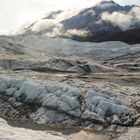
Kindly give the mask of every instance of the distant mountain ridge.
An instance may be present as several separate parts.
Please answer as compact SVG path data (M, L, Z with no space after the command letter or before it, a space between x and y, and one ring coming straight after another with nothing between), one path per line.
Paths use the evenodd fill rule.
M52 12L42 19L38 21L35 22L25 29L24 33L22 35L26 36L30 35L34 35L52 37L66 37L74 39L80 41L90 41L94 42L107 41L123 41L130 44L140 43L139 38L137 39L136 40L134 36L139 36L140 22L140 7L135 5L129 6L122 6L118 4L113 1L103 1L92 7L85 9L84 9L77 14L73 14L73 16L67 16L64 11L56 11ZM128 35L127 33L131 34L133 31L133 36L129 35L130 39L129 40Z

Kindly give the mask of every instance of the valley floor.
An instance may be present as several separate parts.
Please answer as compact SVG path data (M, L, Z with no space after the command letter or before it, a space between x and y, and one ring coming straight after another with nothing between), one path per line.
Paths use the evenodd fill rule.
M34 49L32 48L33 44L24 44L19 41L7 40L0 40L0 51L2 52L0 55L0 118L0 139L18 140L27 139L45 140L49 139L54 140L86 140L139 140L140 133L140 45L132 46L119 42L108 42L99 44L86 42L87 43L81 43L70 40L64 40L59 38L46 41L43 41L43 43L39 49L34 45ZM35 44L36 39L34 41Z

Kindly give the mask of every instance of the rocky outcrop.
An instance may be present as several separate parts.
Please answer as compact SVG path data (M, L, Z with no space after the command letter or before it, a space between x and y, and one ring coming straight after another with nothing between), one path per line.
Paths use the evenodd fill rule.
M61 71L73 72L86 74L91 73L99 73L104 72L102 73L113 72L117 72L117 70L110 67L109 67L95 63L96 62L91 63L91 62L75 60L69 59L64 59L61 58L57 59L52 59L46 62L47 65L49 65L49 67L60 70Z

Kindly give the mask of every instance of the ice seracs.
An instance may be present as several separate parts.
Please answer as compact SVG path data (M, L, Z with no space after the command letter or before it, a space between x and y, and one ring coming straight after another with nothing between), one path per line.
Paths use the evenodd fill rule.
M89 91L82 93L77 88L73 88L67 85L61 84L56 82L31 80L31 79L27 80L21 79L13 79L9 77L0 77L0 85L1 101L3 98L7 99L7 104L11 105L17 107L14 109L18 110L19 107L23 109L23 111L27 104L29 107L35 106L35 109L30 109L26 115L33 121L40 123L44 123L48 126L51 122L56 125L60 124L61 125L68 125L69 127L73 127L77 124L81 125L85 128L87 120L88 121L104 126L111 124L113 124L129 126L134 124L138 118L138 112L133 108L127 104L122 100L122 96L124 99L128 97L120 93L114 93L100 88L90 89ZM18 112L24 116L25 114Z

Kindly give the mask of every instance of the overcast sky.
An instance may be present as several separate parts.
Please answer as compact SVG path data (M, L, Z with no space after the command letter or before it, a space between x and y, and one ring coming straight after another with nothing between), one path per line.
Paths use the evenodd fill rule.
M0 0L0 31L5 31L13 28L18 25L22 24L25 22L30 22L35 20L42 17L45 12L53 10L61 9L65 9L78 8L92 6L101 1L102 0ZM135 4L140 5L140 0L113 0L122 5L128 5Z

